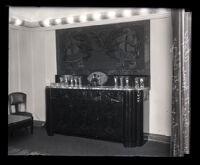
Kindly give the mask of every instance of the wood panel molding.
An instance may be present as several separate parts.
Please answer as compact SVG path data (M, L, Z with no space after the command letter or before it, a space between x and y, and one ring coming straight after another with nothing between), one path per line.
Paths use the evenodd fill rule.
M152 141L166 143L170 143L170 136L161 135L157 134L148 133L144 133L144 140Z

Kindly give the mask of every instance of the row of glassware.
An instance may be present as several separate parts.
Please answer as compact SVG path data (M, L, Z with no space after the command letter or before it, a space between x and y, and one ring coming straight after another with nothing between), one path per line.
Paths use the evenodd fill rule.
M81 87L82 85L82 80L81 76L71 76L66 75L59 77L59 82L61 83L51 83L51 86L58 87Z
M59 77L59 79L60 83L51 83L51 85L49 86L56 87L82 87L82 80L81 76L66 76L68 75ZM125 87L126 88L130 87L130 81L129 77L125 76L114 76L114 87L117 88L121 88ZM144 88L144 78L142 77L136 77L134 80L134 84L136 89L140 88ZM124 85L124 81L125 79L125 83Z
M119 88L127 87L125 88L130 87L130 83L129 85L130 82L129 77L125 76L114 76L114 84L115 88L121 87ZM144 78L140 77L136 77L134 80L135 86L135 88L144 88ZM124 85L124 81L125 79L125 83Z

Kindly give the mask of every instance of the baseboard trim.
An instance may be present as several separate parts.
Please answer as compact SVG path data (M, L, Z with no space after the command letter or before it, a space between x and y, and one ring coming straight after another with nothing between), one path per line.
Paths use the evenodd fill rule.
M34 126L37 127L44 127L45 123L45 121L34 120Z
M166 143L170 143L170 136L161 135L157 134L148 133L144 133L144 140L159 142ZM34 126L37 127L44 127L45 125L45 121L34 120Z
M157 142L168 143L169 145L170 141L170 136L161 135L157 134L148 133L144 133L144 140L153 141Z

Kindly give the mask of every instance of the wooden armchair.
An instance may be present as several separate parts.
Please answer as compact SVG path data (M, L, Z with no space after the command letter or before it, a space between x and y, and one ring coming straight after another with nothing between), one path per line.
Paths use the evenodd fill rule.
M9 128L26 127L30 127L31 133L33 133L33 117L32 113L28 112L27 113L26 102L27 104L26 94L21 92L13 92L8 95L8 102L9 114L10 114L8 118L8 122ZM12 109L12 105L13 106L15 107L15 111L13 113ZM24 105L24 110L22 111L21 105ZM14 117L15 116L17 117Z

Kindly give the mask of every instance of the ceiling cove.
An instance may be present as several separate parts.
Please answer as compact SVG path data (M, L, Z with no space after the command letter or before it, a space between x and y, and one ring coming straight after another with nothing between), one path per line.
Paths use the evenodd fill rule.
M72 24L89 22L96 21L107 20L111 20L111 19L115 20L119 18L124 18L124 17L128 18L138 16L149 16L155 14L169 13L171 9L157 8L99 8L87 8L81 7L83 8L73 7L9 7L9 24L16 26L22 26L31 28L42 27L49 27L61 25Z

